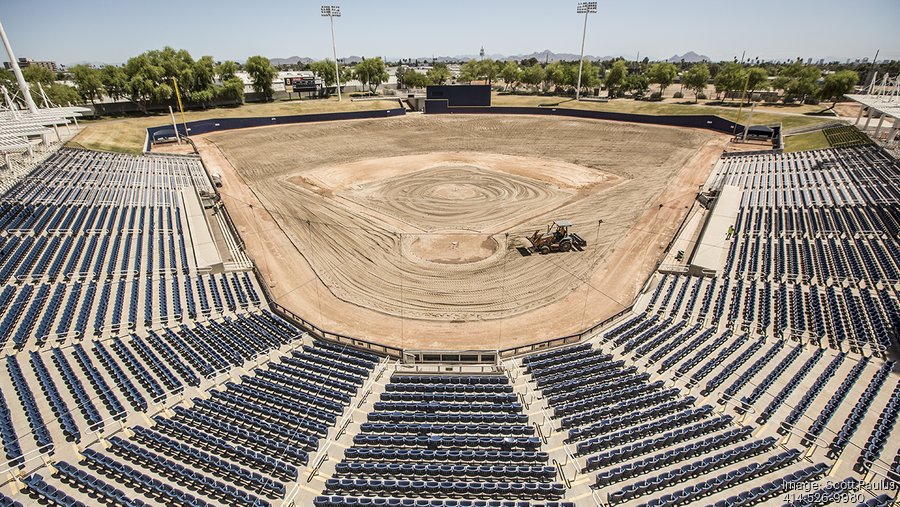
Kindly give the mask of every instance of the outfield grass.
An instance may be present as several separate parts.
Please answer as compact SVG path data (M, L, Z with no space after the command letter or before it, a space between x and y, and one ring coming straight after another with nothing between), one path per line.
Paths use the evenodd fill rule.
M662 102L636 101L631 99L614 99L607 102L578 101L560 97L509 95L494 95L492 104L496 106L530 106L553 107L654 115L698 115L713 114L732 121L737 121L738 107L729 107L709 106L701 104L681 104ZM753 124L769 124L782 123L784 130L798 127L812 125L834 120L830 117L810 116L788 112L782 113L767 109L763 112L758 107L753 116ZM747 120L748 112L746 107L741 113L742 122Z
M785 152L793 152L807 150L820 149L832 147L822 130L795 135L784 137L785 148Z
M691 115L714 114L735 122L738 114L738 108L664 102L637 101L629 99L617 99L606 102L577 101L562 97L493 94L493 106L508 106L556 107L653 115ZM130 153L142 153L146 128L166 124L171 121L168 113L145 116L96 120L83 122L84 129L69 142L70 146L100 150ZM345 111L384 110L395 106L389 101L339 101L333 99L281 101L199 111L189 111L184 114L187 121L217 118L290 115ZM782 123L785 130L829 121L830 117L808 116L792 112L781 113L769 108L757 108L753 116L754 123ZM746 108L740 115L745 122L747 114ZM181 121L180 115L176 114L177 121Z
M138 154L142 152L147 128L171 123L169 114L156 114L147 116L93 120L86 120L80 123L84 128L67 145L90 149ZM397 102L381 101L363 101L353 102L349 100L338 101L334 99L281 101L266 103L245 104L240 106L185 112L185 120L190 121L217 118L266 116L277 116L331 112L377 110L389 109L397 106ZM181 122L181 115L176 112L176 121Z

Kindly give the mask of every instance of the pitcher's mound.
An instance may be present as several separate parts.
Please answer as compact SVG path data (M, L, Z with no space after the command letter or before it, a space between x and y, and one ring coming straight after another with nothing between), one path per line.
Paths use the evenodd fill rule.
M409 243L408 251L414 259L441 264L460 264L473 263L487 259L497 253L499 249L499 244L492 236L467 232L442 231L430 234L415 236Z

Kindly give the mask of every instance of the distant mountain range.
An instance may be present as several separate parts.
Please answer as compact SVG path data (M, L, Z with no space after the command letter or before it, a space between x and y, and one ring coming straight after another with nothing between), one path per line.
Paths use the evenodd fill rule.
M556 53L548 49L527 54L506 55L500 54L486 54L485 58L503 61L521 61L533 58L542 63L560 61L577 61L580 55L572 53ZM424 56L416 58L403 58L403 60L434 61L446 63L464 61L481 58L476 54L467 54L452 56ZM308 64L318 60L314 58L299 56L291 56L284 58L270 58L270 62L276 66L285 65ZM690 63L712 60L707 56L690 51L682 55L674 55L665 61L677 63L683 60ZM622 55L613 56L609 55L603 56L585 55L585 59L592 61L609 61ZM362 61L363 57L356 55L342 58L343 62L351 65ZM68 63L69 67L82 63L97 67L104 66L106 62L88 61ZM390 57L389 61L397 61L402 58Z
M688 63L694 63L706 61L712 61L709 57L705 55L698 54L692 51L690 51L682 55L678 55L676 54L665 61L673 63L678 63L682 60Z
M572 53L558 53L548 50L534 52L527 54L505 55L501 54L484 54L485 58L503 61L521 61L533 58L542 63L560 61L575 61L579 60L579 55ZM447 63L464 61L481 58L477 53L451 56L421 56L417 58L401 58L406 61L416 60L421 61L433 61ZM682 55L674 55L665 61L678 63L682 60L692 63L712 60L707 56L690 51ZM293 65L299 62L305 64L316 60L308 57L291 56L287 58L275 58L269 59L275 65ZM592 61L607 61L621 56L606 55L606 56L585 55L585 59ZM343 63L354 64L362 60L358 55L342 58ZM388 60L395 61L402 59L391 56Z
M507 61L513 60L518 61L534 58L541 62L568 61L577 61L580 55L572 53L557 53L547 50L525 54L510 55L494 54L487 54L483 57L496 60ZM451 56L421 56L417 58L409 58L403 57L402 60L434 61L447 63L471 60L480 58L480 55L471 54ZM293 65L299 63L307 64L317 60L309 57L292 56L285 58L269 58L273 65ZM616 58L615 56L605 56L601 57L590 55L585 55L586 59L593 61L604 61ZM355 64L363 59L360 55L341 58L344 63ZM390 61L399 61L400 57L389 57Z
M275 66L284 65L294 65L298 63L307 64L311 63L316 60L308 57L291 56L286 58L270 58L270 62Z

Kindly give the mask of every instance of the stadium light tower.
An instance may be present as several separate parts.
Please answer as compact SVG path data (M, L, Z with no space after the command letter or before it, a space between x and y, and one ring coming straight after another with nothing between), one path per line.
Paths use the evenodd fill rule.
M329 17L331 26L331 31L333 51L333 55L335 63L336 80L337 86L338 100L342 101L341 93L341 89L338 63L336 55L336 49L334 31L333 18L341 16L340 6L334 5L323 5L321 8L321 15L324 17Z
M582 73L584 54L584 48L586 33L586 29L588 14L597 12L597 1L589 1L587 2L579 2L577 5L577 13L584 14L584 19L583 34L581 48L581 54L579 62L579 69L577 86L576 91L576 100L580 100L580 90L582 77Z

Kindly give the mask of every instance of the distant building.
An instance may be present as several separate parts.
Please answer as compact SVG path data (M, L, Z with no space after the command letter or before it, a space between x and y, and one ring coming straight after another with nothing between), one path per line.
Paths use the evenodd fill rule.
M25 57L18 58L18 63L19 67L23 69L32 66L41 67L46 68L54 72L58 72L59 68L56 62L52 61L35 61ZM7 70L11 69L11 63L5 60L4 66Z

